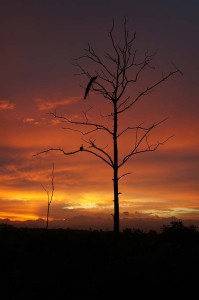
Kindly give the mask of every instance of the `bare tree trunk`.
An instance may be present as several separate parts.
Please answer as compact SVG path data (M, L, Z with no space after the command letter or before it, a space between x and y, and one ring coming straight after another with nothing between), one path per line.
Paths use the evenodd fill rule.
M47 212L46 225L46 229L48 230L49 216L50 205L49 202L47 208Z
M114 121L113 140L114 158L113 170L114 175L113 179L114 191L114 232L117 234L119 234L120 229L119 222L119 201L118 182L118 153L117 136L118 124L117 107L117 103L115 100L114 105Z
M119 234L120 229L119 218L119 201L118 184L118 169L116 165L114 168L114 232L117 234Z
M53 162L52 168L52 172L51 185L52 185L51 196L49 192L46 188L45 188L43 184L41 182L41 185L45 191L47 195L47 207L46 222L46 230L48 230L49 220L50 206L52 202L54 193L54 188L55 190L54 183L54 164Z

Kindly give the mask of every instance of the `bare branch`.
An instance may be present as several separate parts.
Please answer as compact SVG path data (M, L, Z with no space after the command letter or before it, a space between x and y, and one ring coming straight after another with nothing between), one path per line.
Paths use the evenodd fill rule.
M113 35L114 25L115 27L114 22L114 18L112 21L112 27L109 33L111 39L112 45L116 53L118 59L119 59L120 58L118 50L116 45L115 44L114 37L113 39ZM117 63L118 63L118 60L117 60L116 59Z
M128 172L129 173L126 173L122 175L119 177L118 176L118 180L119 180L125 176L132 174Z
M44 150L33 155L33 157L39 156L39 155L43 154L47 153L46 154L52 151L56 151L61 152L65 155L71 155L81 152L85 152L90 153L95 156L99 158L109 165L109 166L113 167L111 163L102 156L98 154L91 150L87 149L81 149L83 147L80 147L80 149L73 151L69 152L64 151L62 148L50 148L46 150Z
M99 86L99 88L93 88L92 86L92 90L95 92L102 94L103 97L112 101L114 100L113 95L112 96L110 91L106 91L108 90L101 84L97 81L96 80L95 85Z
M46 193L48 197L48 203L49 201L49 192L44 186L42 183L40 183L42 187ZM34 154L33 156L35 156Z
M111 85L114 89L115 85L114 87L114 81L112 80L113 81L109 80L109 79L103 71L104 70L100 70L101 72L103 74L100 74L100 72L96 71L96 73L100 79L110 84L111 84Z
M47 154L48 152L55 151L61 152L65 155L70 155L75 154L81 151L80 149L70 152L66 152L61 148L50 148L46 150L44 150L33 155L33 157L38 156L42 154L46 154L45 153Z
M114 48L117 58L116 61L115 59L117 69L116 72L117 76L116 74L116 90L117 92L118 81L118 77L120 66L121 68L120 61L120 56L116 45L115 44L114 38L113 38L114 22L114 18L113 21L112 27L109 33L113 48Z
M158 142L155 144L149 145L148 140L148 136L151 131L156 127L162 123L167 120L167 118L157 123L155 123L149 127L148 128L140 127L138 125L137 129L135 126L136 132L136 139L134 148L133 148L129 154L125 156L119 166L120 167L126 163L129 159L132 156L136 154L145 152L154 151L161 145L162 145L172 137L167 138L166 140L162 142ZM143 149L139 150L139 146L141 145L144 140L146 141L147 147ZM138 129L144 130L145 131L142 135L138 141Z
M84 116L86 121L87 124L88 122L88 117L87 116L88 112L92 109L91 105L86 111L83 111Z
M68 127L62 127L62 129L70 130L73 131L81 133L83 135L87 135L96 131L100 129L98 128L96 128L92 130L85 132L84 132L80 130Z
M156 52L150 55L147 55L147 53L145 53L145 57L144 61L140 64L141 66L138 70L133 79L128 79L128 81L127 79L128 83L133 82L135 83L138 79L139 76L146 67L148 67L152 69L154 69L154 67L150 66L150 61L151 63L152 59L156 54ZM133 65L130 65L126 68L129 68L134 65L136 64L131 64Z
M143 91L128 105L122 109L120 110L118 110L118 114L123 112L129 108L137 102L142 96L147 95L147 93L165 81L170 77L177 73L180 73L181 75L181 71L177 69L178 70L172 71L165 76L161 79L149 87L148 87Z
M86 152L90 153L104 161L105 163L112 167L113 167L111 163L105 159L105 158L91 150L85 149L84 152Z
M91 141L93 140L89 139L89 143L91 146L90 147L95 149L101 152L105 155L106 155L110 162L113 167L113 163L114 164L112 159L110 155L106 152L105 152L103 148L101 148L95 144L95 140Z
M119 133L117 137L119 137L127 131L130 130L136 130L136 135L138 134L138 130L148 131L151 127L152 126L148 127L145 127L141 126L145 123L144 122L140 123L138 126L132 127L127 127ZM164 119L155 124L155 127L159 125L167 120L168 120L168 118L164 118ZM136 139L137 141L137 136Z
M55 113L51 112L49 114L51 115L55 118L60 119L64 122L72 124L79 125L91 126L95 127L99 130L103 130L107 132L112 135L113 135L113 132L107 127L101 124L89 122L86 120L85 122L77 121L70 120L69 118L61 116L59 116Z
M83 68L79 63L73 63L74 66L79 68L81 71L81 73L74 74L77 76L80 75L85 75L88 79L92 79L90 78L92 77L90 73Z
M179 70L180 73L183 77L183 72L178 68L176 66L172 61L171 63L176 70Z
M137 131L139 129L144 130L148 130L148 128L140 126L145 123L143 122L137 126L133 127L127 127L118 134L117 137L119 137L126 132L130 130L136 130ZM167 119L162 120L164 121Z
M76 58L73 58L73 60L78 61L82 59L88 59L101 66L104 70L104 72L105 70L110 77L111 75L111 78L115 78L115 75L111 72L100 58L96 53L92 47L88 43L88 48L84 49L86 53L86 54L80 56Z

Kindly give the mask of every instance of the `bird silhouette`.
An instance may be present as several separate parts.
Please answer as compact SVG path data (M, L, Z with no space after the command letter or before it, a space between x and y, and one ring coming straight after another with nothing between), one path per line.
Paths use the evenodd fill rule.
M89 92L93 82L97 79L98 76L95 76L91 78L86 88L85 95L84 94L84 98L85 100Z

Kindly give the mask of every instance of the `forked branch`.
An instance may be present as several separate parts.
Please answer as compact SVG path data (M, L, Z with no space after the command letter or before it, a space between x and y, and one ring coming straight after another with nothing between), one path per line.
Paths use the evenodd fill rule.
M61 148L50 148L37 153L33 155L35 157L46 153L46 154L53 151L60 152L61 152L65 155L72 155L76 154L80 152L86 152L91 154L99 158L105 162L107 164L112 167L113 167L112 163L101 155L91 150L86 148L85 150L82 146L78 149L74 151L68 152L67 152ZM108 155L107 153L106 155Z
M130 152L130 153L125 156L122 161L119 165L118 167L120 168L122 166L129 160L131 156L145 152L150 152L154 151L161 145L165 144L172 136L168 137L168 138L161 142L158 142L154 144L149 144L148 140L149 134L152 130L162 123L167 120L167 118L163 120L150 126L151 127L146 128L139 126L132 129L136 129L136 132L135 145L131 151ZM141 135L140 139L138 136L138 130L140 129L145 132ZM140 149L140 147L145 140L146 147Z
M89 122L87 117L86 116L86 121L76 121L72 120L69 118L62 116L57 115L56 112L50 112L49 114L53 116L53 117L61 120L66 123L77 125L88 126L95 127L95 129L99 130L103 130L107 132L112 135L113 135L113 133L109 128L104 125L96 123ZM62 127L65 129L70 129L66 127L67 128ZM82 133L82 131L78 131L81 133Z
M128 109L132 106L142 97L146 95L150 92L156 87L161 84L169 78L178 73L182 74L182 72L178 69L175 70L170 72L165 76L164 76L159 80L153 84L149 87L148 87L137 96L133 101L126 105L126 101L123 102L118 106L119 110L118 109L118 114L123 112ZM121 106L124 106L122 109Z

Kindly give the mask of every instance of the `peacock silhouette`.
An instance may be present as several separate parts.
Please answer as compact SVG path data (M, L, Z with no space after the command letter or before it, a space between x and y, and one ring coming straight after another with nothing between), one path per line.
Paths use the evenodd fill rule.
M93 82L97 79L98 76L95 76L91 78L86 88L85 95L84 94L84 98L85 100L89 92Z

